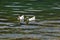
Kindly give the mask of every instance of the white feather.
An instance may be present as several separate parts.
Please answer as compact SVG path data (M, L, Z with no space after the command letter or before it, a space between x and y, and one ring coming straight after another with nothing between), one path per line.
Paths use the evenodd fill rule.
M20 16L19 15L17 19L20 20L24 20L24 15Z
M24 20L24 15L20 16L19 15L17 19L21 21L19 22L23 22Z
M19 17L20 20L24 20L24 15L23 15Z
M32 16L34 17L27 19L30 21L34 21L35 20L35 16Z

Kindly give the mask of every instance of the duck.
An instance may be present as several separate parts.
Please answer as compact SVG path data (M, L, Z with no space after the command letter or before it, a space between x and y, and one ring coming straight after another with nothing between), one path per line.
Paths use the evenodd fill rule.
M32 16L34 17L27 19L30 21L35 21L35 16Z
M25 19L25 23L27 26L30 22L35 21L35 16L31 17L32 18L26 17Z
M17 19L20 21L18 22L24 22L24 15L20 16L19 15Z
M24 15L20 16L18 16L18 20L24 20Z

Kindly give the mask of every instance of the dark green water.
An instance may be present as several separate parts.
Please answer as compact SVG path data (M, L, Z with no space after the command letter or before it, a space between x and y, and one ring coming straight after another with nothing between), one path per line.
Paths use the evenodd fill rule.
M47 1L49 0L9 0L11 1L7 0L0 0L0 35L1 33L0 38L2 40L10 40L18 38L22 38L22 40L27 39L25 40L29 40L30 37L31 39L32 40L32 39L35 40L33 39L38 40L60 40L59 37L60 39L60 1L51 0ZM38 23L43 25L42 26L38 25L19 25L17 21L18 21L17 18L18 15L31 15L29 16L33 15L36 16L36 22L34 23Z

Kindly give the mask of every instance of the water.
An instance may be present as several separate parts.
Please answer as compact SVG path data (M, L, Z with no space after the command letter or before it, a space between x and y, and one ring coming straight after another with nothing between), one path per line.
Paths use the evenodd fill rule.
M36 0L31 0L27 1L29 0L25 1L26 0L22 1L18 0L14 1L9 1L5 0L7 1L0 1L0 39L2 39L2 40L7 38L10 39L23 38L21 39L29 38L39 40L37 39L42 40L59 40L60 36L60 5L59 1L55 2L57 1L50 2L50 1L45 2L47 1L44 1L40 0L42 1ZM31 16L35 15L36 17L36 21L33 23L32 21L31 23L35 24L33 25L21 25L16 21L18 21L17 18L18 15L22 15ZM34 25L36 24L40 24L38 25Z

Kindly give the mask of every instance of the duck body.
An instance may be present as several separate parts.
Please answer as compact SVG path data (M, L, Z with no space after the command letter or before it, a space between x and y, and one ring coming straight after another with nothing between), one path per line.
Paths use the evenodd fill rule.
M35 16L32 16L34 17L27 19L30 21L35 21Z
M24 19L24 15L20 16L19 15L17 19L19 20L23 20Z
M23 22L24 20L24 15L20 16L19 15L17 19L20 21L18 22Z

